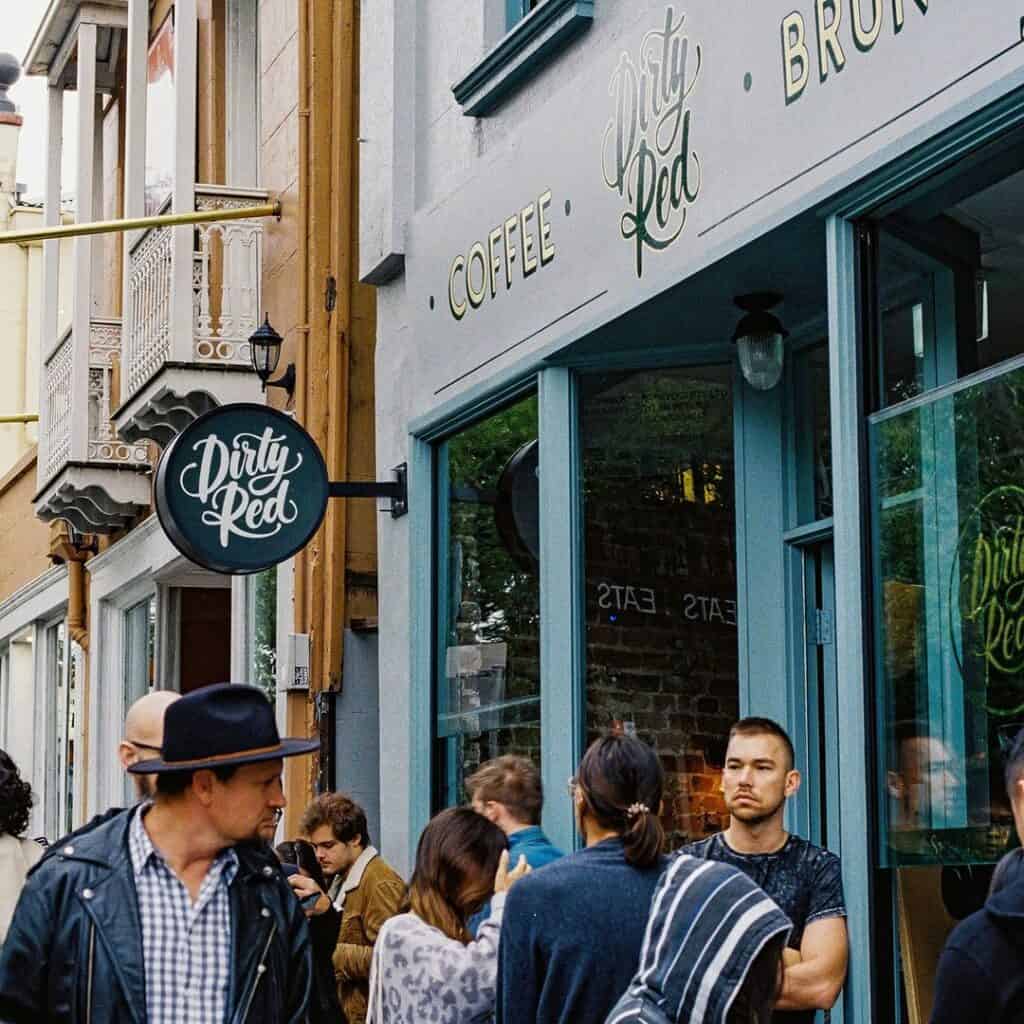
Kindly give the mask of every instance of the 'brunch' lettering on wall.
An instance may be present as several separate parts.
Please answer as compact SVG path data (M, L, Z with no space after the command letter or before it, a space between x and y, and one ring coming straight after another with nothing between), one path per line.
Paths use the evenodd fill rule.
M555 247L552 240L549 212L552 196L551 189L545 191L534 201L508 216L488 233L486 241L475 241L465 254L457 254L450 265L448 281L449 310L456 321L461 320L470 308L478 309L490 294L491 300L497 296L499 282L504 278L505 290L511 289L513 280L513 265L517 264L524 279L555 258Z
M907 6L916 5L922 15L927 14L929 0L814 0L814 22L816 42L816 62L820 82L824 83L831 72L840 72L845 66L847 58L843 40L865 54L872 49L882 32L888 6L891 2L891 25L895 35L905 27ZM802 95L810 79L812 60L807 24L801 11L793 11L782 20L781 31L786 103L792 103Z

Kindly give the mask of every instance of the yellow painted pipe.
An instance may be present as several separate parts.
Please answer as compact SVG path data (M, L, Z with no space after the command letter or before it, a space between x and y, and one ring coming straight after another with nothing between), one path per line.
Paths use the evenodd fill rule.
M0 424L20 424L38 422L39 418L39 414L29 413L22 414L0 415Z
M223 209L174 214L153 215L145 217L52 226L35 229L0 233L0 244L21 243L53 239L121 232L163 226L171 226L265 217L281 217L281 205L278 201L233 209Z

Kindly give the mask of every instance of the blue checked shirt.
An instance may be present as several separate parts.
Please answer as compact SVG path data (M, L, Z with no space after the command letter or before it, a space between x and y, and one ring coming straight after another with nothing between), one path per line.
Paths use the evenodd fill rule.
M184 884L175 876L149 838L142 822L145 806L133 816L129 829L129 847L139 905L142 930L148 1024L218 1024L226 1018L231 976L231 917L229 888L239 868L237 853L231 848L222 851L211 864L194 905Z

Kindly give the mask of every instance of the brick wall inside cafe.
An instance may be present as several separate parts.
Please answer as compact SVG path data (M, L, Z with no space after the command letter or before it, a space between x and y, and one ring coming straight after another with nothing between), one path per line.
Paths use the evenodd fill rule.
M727 815L719 787L728 729L739 715L733 463L721 457L724 439L721 421L712 432L708 405L732 404L726 389L705 384L699 396L707 404L687 423L679 416L680 432L643 437L643 430L620 431L624 419L632 418L630 403L616 393L587 402L585 424L586 623L587 627L586 718L588 741L608 728L633 731L658 752L667 777L663 821L671 848L725 828ZM695 384L685 381L691 398Z

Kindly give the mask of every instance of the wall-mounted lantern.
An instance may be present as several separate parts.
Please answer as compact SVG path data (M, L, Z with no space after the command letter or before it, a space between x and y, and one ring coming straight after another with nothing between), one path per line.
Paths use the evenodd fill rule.
M296 375L294 363L289 363L282 377L277 380L269 379L276 370L279 362L283 340L269 322L269 316L265 314L265 322L249 337L252 365L261 381L263 392L268 387L280 387L285 389L290 400L293 396L296 382Z
M739 321L733 336L743 377L752 388L763 391L772 390L779 382L783 372L785 349L784 342L788 334L777 317L768 311L780 302L782 297L776 293L760 292L734 298L735 304L747 314Z

